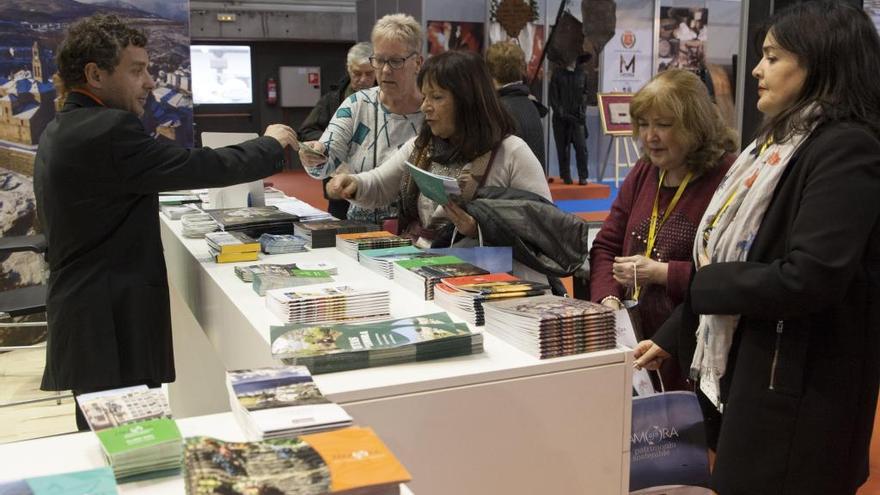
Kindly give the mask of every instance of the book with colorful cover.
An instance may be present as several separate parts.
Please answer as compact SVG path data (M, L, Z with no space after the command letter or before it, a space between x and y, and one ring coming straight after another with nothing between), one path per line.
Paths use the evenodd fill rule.
M425 170L421 169L409 162L406 162L407 168L422 194L436 203L440 205L446 205L449 201L451 196L461 195L460 187L457 178L432 173Z
M270 438L289 437L305 433L347 426L352 423L352 418L338 405L325 398L314 382L308 369L302 366L287 366L281 367L227 371L227 380L231 393L230 398L233 412L245 430L255 437L261 439Z
M205 234L205 239L209 247L213 250L223 254L255 252L260 251L260 245L258 241L241 232L235 231L229 232L214 232Z
M212 217L223 230L242 230L251 227L271 224L292 223L298 221L299 217L282 211L274 206L248 207L205 210Z
M253 290L260 296L264 296L268 290L307 285L334 282L328 271L318 270L304 270L296 268L282 271L270 269L262 273L254 274L252 286Z
M184 481L187 494L220 493L228 495L242 495L260 493L311 495L341 493L397 494L401 483L410 482L411 476L371 428L350 427L328 432L304 435L297 438L268 440L257 442L227 442L207 437L192 437L187 439L184 454Z

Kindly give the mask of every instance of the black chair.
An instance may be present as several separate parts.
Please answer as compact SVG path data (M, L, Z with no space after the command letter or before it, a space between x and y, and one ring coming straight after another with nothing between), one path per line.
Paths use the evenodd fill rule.
M41 313L46 311L46 284L19 288L0 292L0 326L9 327L46 327L46 321L6 321L13 318ZM43 234L27 236L12 236L0 238L0 256L18 252L33 252L45 255L47 248L46 238ZM62 398L68 397L58 392L48 397L13 402L0 404L0 407L4 407L53 400L59 405ZM33 345L0 346L0 352L27 349L35 349L44 348L46 344L44 342Z

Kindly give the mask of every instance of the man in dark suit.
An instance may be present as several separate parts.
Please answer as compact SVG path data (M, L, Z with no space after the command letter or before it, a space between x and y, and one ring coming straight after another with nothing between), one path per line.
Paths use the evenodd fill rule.
M295 133L287 126L270 125L263 137L232 147L214 150L205 148L192 150L151 138L138 119L154 84L147 68L146 36L141 32L128 27L114 16L96 15L72 26L57 55L59 77L69 93L63 107L41 136L34 173L38 214L48 242L49 277L47 303L49 336L42 390L72 390L75 394L141 384L155 386L175 380L167 277L160 235L157 192L167 190L223 186L259 179L281 170L284 146L298 147ZM77 409L77 425L81 430L89 427Z

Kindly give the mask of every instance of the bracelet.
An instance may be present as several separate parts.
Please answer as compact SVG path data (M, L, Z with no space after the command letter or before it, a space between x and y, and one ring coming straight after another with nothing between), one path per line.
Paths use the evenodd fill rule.
M604 304L606 301L611 300L617 302L620 307L624 307L622 302L618 297L613 295L611 295L604 297L600 302L600 304Z

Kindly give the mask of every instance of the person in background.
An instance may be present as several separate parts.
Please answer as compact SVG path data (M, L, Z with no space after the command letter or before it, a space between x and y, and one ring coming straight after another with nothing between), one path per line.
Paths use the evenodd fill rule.
M126 25L115 16L95 15L72 25L57 53L58 74L68 95L61 110L47 126L40 139L34 166L34 183L38 214L48 245L47 259L50 272L47 291L48 334L45 369L41 386L42 390L73 390L73 395L141 384L156 387L175 379L168 286L159 226L158 191L223 186L260 179L282 170L285 146L299 146L294 131L285 125L269 125L264 136L226 149L187 149L171 142L154 139L144 130L139 117L155 84L147 69L149 65L145 34ZM77 428L88 430L88 424L77 407Z
M880 383L880 106L880 90L875 76L880 73L880 38L864 11L844 2L808 2L794 4L771 17L760 36L763 56L751 73L758 81L758 108L765 118L755 140L741 153L710 202L699 225L692 253L696 269L685 291L685 301L651 339L638 344L635 365L652 369L672 353L689 369L701 392L723 413L711 485L719 494L854 494L869 475L868 455Z
M416 135L424 120L420 107L423 99L417 84L417 76L423 62L421 52L424 42L420 25L413 17L402 14L391 14L377 20L372 32L373 55L369 58L379 86L355 93L339 107L319 140L307 142L298 154L307 173L314 178L321 179L332 176L340 169L355 174L371 170L388 159L401 146ZM391 203L378 208L367 208L357 205L350 207L347 215L349 219L378 223L386 218L396 216L397 208Z
M588 135L585 125L586 119L584 97L583 93L586 83L586 76L581 65L575 60L565 66L557 65L552 74L549 89L549 100L552 111L552 124L559 162L559 173L565 184L572 184L570 165L570 146L574 146L575 158L579 180L579 185L586 185L588 178L588 152L586 146L586 139Z
M516 135L525 141L538 159L543 168L545 164L545 147L544 130L541 119L548 113L548 109L530 94L528 86L523 82L523 76L526 66L523 50L516 44L509 42L500 42L490 46L486 54L486 62L501 101L504 106L513 117L516 123Z
M592 246L590 253L590 293L593 300L615 309L621 309L623 300L637 300L642 338L650 338L683 299L693 266L691 252L699 221L709 201L734 159L737 148L737 135L724 122L718 109L711 101L705 87L696 75L686 70L673 69L659 74L634 95L630 105L634 136L638 138L643 155L625 179L606 219ZM666 390L687 388L686 375L670 360L660 370Z
M322 96L298 129L298 137L305 142L319 140L337 109L344 100L356 92L375 86L375 73L368 58L372 55L372 45L366 41L353 45L348 51L346 61L346 73L336 86ZM336 218L346 219L349 203L343 200L333 200L328 198L328 212ZM324 185L329 180L325 178Z
M400 229L414 239L417 246L428 247L444 227L453 223L464 236L477 238L478 226L473 218L453 201L441 206L421 193L408 170L407 161L431 173L458 178L463 185L462 202L467 202L482 186L494 186L528 191L550 201L550 193L540 163L523 140L513 135L515 124L498 99L485 63L479 55L464 51L451 51L429 58L417 80L425 98L422 104L425 120L417 137L410 139L376 169L356 175L337 175L327 186L329 196L349 198L355 205L378 207L400 199Z

